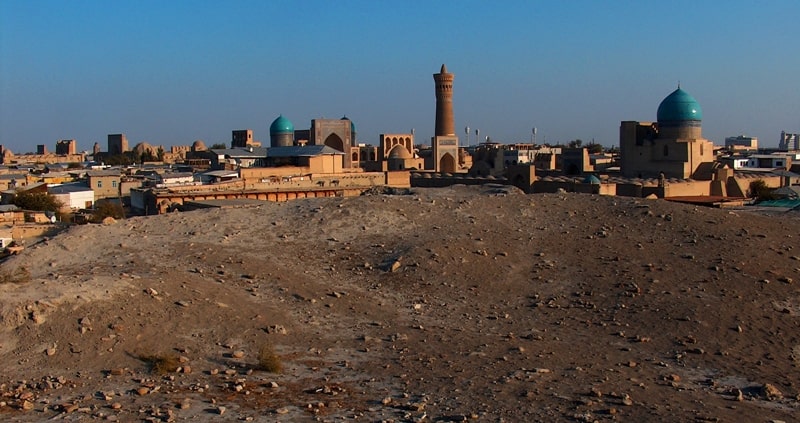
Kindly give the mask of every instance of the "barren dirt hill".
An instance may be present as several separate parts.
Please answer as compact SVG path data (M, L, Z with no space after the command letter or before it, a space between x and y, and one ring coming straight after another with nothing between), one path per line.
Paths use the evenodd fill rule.
M639 199L568 194L524 195L512 187L486 186L414 190L408 195L377 195L270 203L250 208L198 211L124 220L110 225L78 226L3 263L0 290L0 420L47 420L192 421L468 421L797 421L800 350L800 219L791 213L776 217ZM263 369L271 365L283 367L277 374Z

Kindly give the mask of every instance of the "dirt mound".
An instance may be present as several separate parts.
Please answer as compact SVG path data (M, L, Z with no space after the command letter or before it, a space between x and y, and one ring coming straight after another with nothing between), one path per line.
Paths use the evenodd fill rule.
M514 187L493 186L416 189L403 193L376 191L362 197L312 199L225 210L204 210L81 226L21 252L2 265L0 291L0 355L4 364L0 380L0 417L33 422L52 418L168 421L236 419L260 421L352 420L509 421L791 421L797 413L799 388L794 380L800 354L800 291L797 284L800 261L797 214L771 217L650 200L573 194L525 195Z

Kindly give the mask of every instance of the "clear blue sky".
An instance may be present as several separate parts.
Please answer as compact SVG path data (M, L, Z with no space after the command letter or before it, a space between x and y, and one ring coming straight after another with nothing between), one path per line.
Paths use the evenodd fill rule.
M799 1L441 1L176 1L115 0L85 1L0 0L0 143L17 153L34 150L39 143L53 150L58 139L77 139L79 150L89 149L97 140L105 151L107 133L126 133L131 145L143 141L164 146L189 144L195 140L229 143L232 129L254 129L256 139L269 143L268 125L281 113L299 129L309 127L311 119L349 117L356 123L359 142L378 144L378 134L416 131L417 143L427 143L433 133L435 101L433 77L443 62L454 75L454 108L459 136L467 124L484 136L503 142L530 141L532 127L538 127L537 142L566 142L576 138L617 146L621 120L654 120L659 102L680 84L702 104L704 136L721 145L725 136L744 134L758 137L762 146L775 147L781 130L800 133L800 38L797 27Z

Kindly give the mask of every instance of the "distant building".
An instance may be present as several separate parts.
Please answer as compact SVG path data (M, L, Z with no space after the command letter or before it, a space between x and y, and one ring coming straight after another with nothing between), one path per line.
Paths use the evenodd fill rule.
M129 151L128 142L125 134L109 134L108 137L108 151L107 151L109 155L118 155Z
M344 168L359 168L361 150L357 143L355 124L345 116L340 119L313 119L309 130L295 130L294 126L290 120L281 115L270 124L270 146L273 148L277 147L325 145L330 147L337 151L344 153Z
M782 130L781 134L781 138L779 142L779 149L784 150L800 150L800 134L792 133L788 133Z
M560 165L562 172L566 175L582 175L589 172L593 172L594 168L591 163L587 148L563 148L560 158L561 163Z
M261 143L253 139L253 130L249 129L242 130L232 130L232 139L231 146L232 148L239 147L260 147Z
M71 139L69 140L59 140L56 144L56 154L61 155L72 155L77 153L77 144L75 139Z
M735 137L726 137L725 142L725 147L730 150L758 150L758 141L757 137L749 137L744 135L740 135Z
M15 155L9 150L0 145L0 163L7 164L21 164L26 163L49 164L73 162L81 162L85 161L85 153L76 153L76 144L75 140L61 140L56 142L56 149L55 153L49 151L46 145L37 145L37 149L35 154L27 154Z
M699 104L690 94L679 87L665 98L657 109L657 123L649 122L623 121L620 126L620 138L621 172L625 177L646 178L710 179L714 163L713 143L702 137L702 110Z
M415 154L414 145L414 134L380 134L380 146L378 152L378 160L382 166L376 170L387 171L417 169L424 169L424 160Z

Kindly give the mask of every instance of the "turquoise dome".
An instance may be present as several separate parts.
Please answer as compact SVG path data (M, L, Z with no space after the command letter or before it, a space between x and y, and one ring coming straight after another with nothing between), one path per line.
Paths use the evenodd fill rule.
M273 121L270 127L270 134L277 134L294 133L294 127L291 121L281 115Z
M688 93L679 87L662 101L658 108L657 115L657 121L662 122L691 121L698 121L702 120L702 110L698 102Z
M596 176L590 174L585 177L583 181L584 184L601 184L601 180Z
M350 121L351 127L351 133L356 133L356 128L352 120L351 120L345 116L344 116L340 119L342 120L346 120Z

